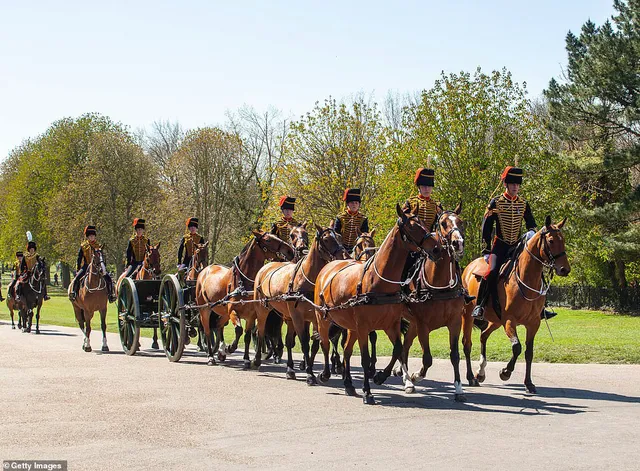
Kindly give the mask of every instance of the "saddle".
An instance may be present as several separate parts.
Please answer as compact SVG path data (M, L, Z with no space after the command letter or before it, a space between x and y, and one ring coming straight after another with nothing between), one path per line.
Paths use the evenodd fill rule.
M507 260L500 267L498 279L506 279L510 276L516 261L524 248L525 244L522 238L509 252ZM476 267L472 274L478 278L483 278L489 274L489 264L482 257L482 262Z

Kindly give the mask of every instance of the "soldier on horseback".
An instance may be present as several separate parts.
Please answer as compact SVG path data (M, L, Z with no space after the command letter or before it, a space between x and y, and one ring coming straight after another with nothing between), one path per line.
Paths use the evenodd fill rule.
M77 296L81 281L86 273L88 265L91 261L93 251L102 249L96 238L97 234L96 227L91 225L85 226L84 233L86 238L81 244L77 258L77 272L75 277L72 282L72 291L69 297L71 301L75 301ZM104 277L108 294L109 302L115 302L116 298L114 293L112 280L109 274L105 273Z
M282 240L288 243L290 239L291 226L297 226L298 222L293 217L293 213L295 209L295 204L296 198L288 196L282 196L280 199L279 204L282 214L282 218L272 224L271 233L275 235Z
M344 192L342 200L345 201L346 209L336 217L333 226L334 230L342 236L344 248L349 252L352 251L360 234L364 232L369 232L369 225L368 218L359 211L361 203L361 190L356 188L347 188Z
M472 314L474 318L483 319L485 306L490 296L492 297L494 309L499 317L501 312L497 290L497 286L500 270L504 262L512 256L521 238L521 228L523 220L528 231L525 235L527 240L535 235L536 229L536 223L529 204L522 197L518 195L523 176L522 168L507 166L500 177L506 190L499 197L491 199L485 212L482 225L482 254L489 265L489 272L482 278L478 291L478 300ZM552 317L556 314L543 311L540 316Z
M8 296L11 298L15 298L15 286L19 276L20 272L20 268L23 258L23 251L16 251L16 260L13 265L13 269L11 274L12 280L8 288Z
M411 213L417 215L424 227L433 232L436 221L443 211L441 203L431 198L434 187L435 174L434 169L428 168L419 168L416 172L414 179L414 183L418 188L418 194L410 197L404 204L403 209L405 211L410 210Z
M145 219L135 218L133 221L133 225L135 233L129 240L126 253L127 259L127 267L125 271L125 277L133 276L143 263L146 253L150 248L150 239L145 234Z
M205 239L197 233L199 221L198 218L192 217L186 220L187 231L181 240L178 252L178 264L179 268L185 268L189 266L194 253L194 250L198 244L205 244Z
M27 253L22 258L19 269L19 280L16 286L15 293L16 302L20 300L21 290L21 285L31 274L36 265L42 261L37 251L37 246L35 241L29 240L27 247ZM43 290L44 295L43 300L49 300L50 298L47 293L46 283L44 283Z

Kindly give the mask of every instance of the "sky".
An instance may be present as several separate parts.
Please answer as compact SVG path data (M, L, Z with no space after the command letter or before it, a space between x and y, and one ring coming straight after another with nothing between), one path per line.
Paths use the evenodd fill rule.
M507 68L518 82L526 82L531 97L539 96L551 78L559 76L566 61L565 36L569 30L577 32L588 18L600 25L613 14L612 0L408 1L231 1L162 1L80 1L0 0L0 161L26 138L37 136L57 119L96 111L137 130L159 120L179 121L184 129L224 123L225 112L249 104L260 112L272 106L295 118L311 110L316 102L331 96L341 99L362 92L381 101L388 92L414 92L431 87L442 71L446 73Z

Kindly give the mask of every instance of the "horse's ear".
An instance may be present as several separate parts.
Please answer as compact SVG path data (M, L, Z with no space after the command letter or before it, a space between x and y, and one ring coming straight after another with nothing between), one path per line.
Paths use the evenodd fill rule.
M564 217L563 219L557 226L558 229L562 229L564 226L567 220L567 217Z
M370 237L373 238L375 235L376 229L374 228L370 233Z
M159 249L159 248L161 244L161 242L158 242L158 243L155 247L156 250Z
M403 211L401 207L397 202L396 205L396 209L397 215L403 220L401 221L406 221L407 217L407 216Z
M307 225L307 221L304 221L302 225L300 226L304 229L306 229Z
M357 227L356 232L357 237L360 237L362 235L362 231L358 228Z
M545 219L545 226L550 229L552 221L550 215L547 215Z
M321 233L323 230L323 228L316 223L314 223L315 228L318 233Z
M259 239L263 237L264 233L263 231L253 229L252 232L252 233L255 237ZM276 230L275 225L273 229L271 232L274 234L275 234L274 230Z
M462 202L460 201L454 210L454 212L457 216L458 215L461 213L462 209Z

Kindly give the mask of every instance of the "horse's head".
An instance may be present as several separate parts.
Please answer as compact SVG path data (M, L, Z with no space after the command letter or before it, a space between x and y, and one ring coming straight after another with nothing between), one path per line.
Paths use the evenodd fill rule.
M462 208L460 202L453 211L444 211L437 220L436 229L440 242L450 253L455 259L461 259L464 254L464 222L459 216Z
M396 210L398 215L397 224L399 232L404 242L410 251L423 253L433 260L438 260L441 256L441 245L429 230L422 225L417 215L413 214L409 211L406 214L402 209L399 204L396 204Z
M203 243L195 245L193 250L192 261L192 265L197 269L202 266L206 265L208 257L208 246L209 242L207 241Z
M252 230L255 240L259 248L264 252L267 259L272 260L290 261L294 258L295 254L293 247L273 234L259 230Z
M348 258L348 254L342 243L342 239L332 227L323 227L317 224L315 224L316 233L315 240L321 258L328 262L334 260L343 260Z
M564 237L562 230L566 222L566 216L561 222L556 225L552 224L551 217L547 216L545 220L545 225L538 233L540 241L536 244L535 237L531 239L529 243L535 246L528 249L534 253L550 267L554 269L556 274L560 276L567 276L571 270L567 255L565 251L565 244Z
M155 276L160 275L161 271L161 265L159 249L161 243L154 246L150 246L147 250L145 256L145 260L150 269Z
M359 233L353 248L352 255L355 260L367 260L374 254L375 250L375 244L374 240L375 230L374 228L371 232L367 232Z
M104 274L106 271L106 267L104 261L104 257L101 247L96 249L92 249L92 256L90 266L91 264L91 272L96 274L100 273Z
M309 242L308 233L306 229L307 223L306 220L304 223L296 226L290 226L290 236L291 244L296 254L296 258L301 258L305 251L309 249Z

